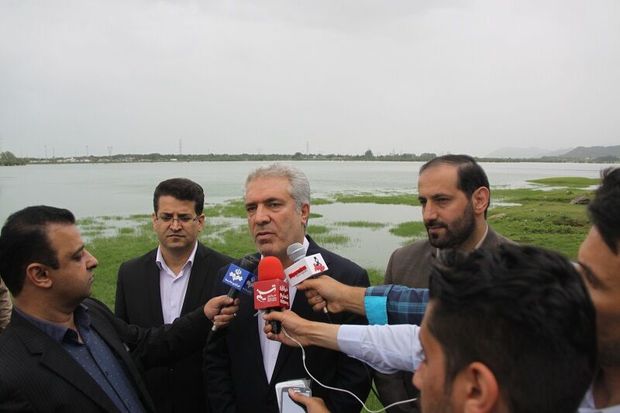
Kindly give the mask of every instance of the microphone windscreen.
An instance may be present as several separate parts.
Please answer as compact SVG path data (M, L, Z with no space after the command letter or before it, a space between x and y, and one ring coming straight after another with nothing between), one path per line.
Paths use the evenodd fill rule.
M290 245L289 245L287 249L287 255L289 259L293 262L296 262L302 259L306 255L306 251L301 243L294 243Z
M285 278L282 264L279 259L273 256L266 256L261 259L258 265L258 280L283 279Z

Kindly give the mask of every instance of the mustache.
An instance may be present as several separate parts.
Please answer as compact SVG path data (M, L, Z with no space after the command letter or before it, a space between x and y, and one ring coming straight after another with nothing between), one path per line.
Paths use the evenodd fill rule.
M441 221L436 219L432 219L434 220L424 221L424 224L427 229L430 228L447 228L447 225Z

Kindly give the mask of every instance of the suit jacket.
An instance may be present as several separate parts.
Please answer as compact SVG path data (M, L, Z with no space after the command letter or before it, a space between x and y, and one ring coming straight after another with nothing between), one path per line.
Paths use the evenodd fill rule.
M157 248L142 256L123 263L119 268L117 284L115 310L116 316L130 323L145 327L155 327L163 324L160 288L160 270L156 263ZM157 367L146 371L145 380L158 412L203 412L207 411L202 372L202 350L200 349L189 357L162 367ZM231 262L231 258L206 247L199 242L190 275L187 290L181 312L182 316L207 302L213 296L214 290L221 279L218 275L219 269Z
M10 325L0 337L0 411L85 413L89 412L119 412L114 404L91 377L60 344L18 313L13 311ZM170 327L151 329L145 329L130 325L115 317L103 303L93 299L85 299L84 303L88 309L92 327L108 345L123 367L129 380L135 387L136 392L147 412L154 412L155 408L141 377L140 369L187 355L203 345L210 325L201 308L178 320Z
M427 239L418 241L395 250L390 257L385 274L385 284L394 284L417 288L428 288L430 275L433 264L436 260L437 248L433 247ZM412 383L412 372L400 372L392 374L383 374L375 371L375 382L381 401L385 405L398 401L417 397L419 393ZM479 248L484 249L494 248L503 243L511 241L493 231L489 225L487 235ZM388 409L388 413L416 413L420 411L412 403L392 407Z
M206 347L205 358L205 377L210 406L213 412L240 413L252 412L271 413L279 413L275 391L275 384L283 381L308 377L303 367L300 349L282 345L278 355L271 381L267 381L264 369L257 322L253 305L253 297L243 295L237 317L226 329L216 335ZM351 390L364 401L367 397L370 387L370 372L364 364L341 353L312 346L306 349L306 362L311 373L325 384ZM369 281L366 271L352 262L320 247L308 237L309 242L308 255L321 253L328 267L327 274L346 284L361 286L369 286ZM340 324L366 324L366 319L348 313L330 314L328 319L324 313L314 312L307 302L303 293L299 291L294 298L292 310L303 318L319 321ZM313 394L324 398L331 411L343 413L360 411L360 404L350 396L339 392L327 391L313 383L312 388Z

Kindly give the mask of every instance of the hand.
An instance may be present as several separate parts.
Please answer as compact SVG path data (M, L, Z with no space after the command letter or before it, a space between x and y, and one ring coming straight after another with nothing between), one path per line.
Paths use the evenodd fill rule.
M340 325L310 321L300 317L289 309L281 312L269 312L262 317L267 321L264 331L269 339L275 340L290 346L298 346L299 344L287 337L284 330L292 337L304 346L314 345L333 350L339 351L337 340ZM269 321L273 320L280 321L284 331L277 335L273 333Z
M325 308L332 313L339 313L345 311L354 312L365 316L364 301L365 288L351 286L341 283L326 275L323 275L317 278L310 278L301 283L297 287L298 289L304 291L309 304L311 305L314 311L321 311Z
M239 299L234 299L234 300L226 295L221 295L211 299L204 305L204 312L207 318L209 318L213 323L215 329L218 329L229 324L231 320L235 317L237 312L239 309Z
M302 318L292 311L288 310L281 311L283 312L275 311L264 314L263 318L266 320L264 331L267 337L272 340L278 341L286 345L295 347L299 345L282 332L276 335L272 331L272 327L269 321L280 321L283 327L289 335L299 341L304 347L312 344L306 334L311 331L313 322L306 320Z
M290 396L292 400L301 404L306 407L307 413L329 413L327 407L322 399L318 397L309 397L298 392L295 392L291 389L288 390Z

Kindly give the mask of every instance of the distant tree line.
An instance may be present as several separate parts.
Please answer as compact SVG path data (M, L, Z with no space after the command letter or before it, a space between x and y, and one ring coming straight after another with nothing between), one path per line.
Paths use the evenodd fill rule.
M27 163L26 159L16 157L13 153L7 151L5 152L0 152L0 166L6 166L23 165Z
M120 154L108 156L83 156L56 158L34 158L22 159L16 158L8 152L13 159L17 160L17 164L30 163L117 163L140 162L194 162L217 161L260 161L264 162L285 161L321 160L330 161L394 161L425 162L436 157L436 153L422 153L418 155L411 153L376 155L369 149L362 154L358 155L328 154L306 154L299 152L292 154L189 154L161 154L157 153L143 154ZM476 157L477 161L488 162L580 162L603 163L616 163L620 161L618 156L611 155L591 158L579 158L563 156L546 156L538 158L504 158Z

